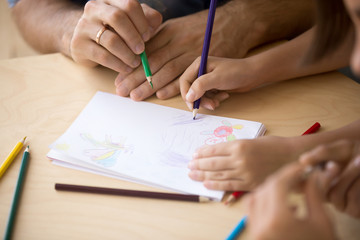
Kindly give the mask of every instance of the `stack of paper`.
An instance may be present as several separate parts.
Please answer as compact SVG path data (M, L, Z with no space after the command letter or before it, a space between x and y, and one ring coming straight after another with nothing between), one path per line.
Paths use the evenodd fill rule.
M47 156L56 164L77 169L158 187L183 193L204 196L220 201L223 197L224 191L215 191L206 189L201 182L194 181L189 178L187 165L196 149L206 144L210 145L240 139L252 139L264 134L265 128L262 123L208 115L198 114L196 120L192 120L192 113L190 112L145 102L135 102L130 99L103 92L98 92L64 134L51 145L51 149Z

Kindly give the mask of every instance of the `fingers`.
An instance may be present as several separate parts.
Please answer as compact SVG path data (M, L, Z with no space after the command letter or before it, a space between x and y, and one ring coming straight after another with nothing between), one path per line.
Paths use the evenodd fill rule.
M104 66L108 67L125 75L129 73L141 63L139 55L145 48L145 41L149 40L154 31L161 23L161 14L145 5L140 5L138 1L134 0L123 1L109 0L103 1L88 1L84 8L84 12L76 26L70 46L72 58L77 62L92 66L98 63ZM101 34L99 44L95 43L97 35L104 25L108 28ZM146 15L143 10L144 7Z
M215 171L207 171L193 170L189 172L189 177L192 179L196 181L215 180L228 180L226 181L233 179L241 179L239 176L238 172L235 170L229 169L231 170L225 170L219 171L213 170Z
M189 102L194 102L192 101L187 101L187 95L190 95L191 98L193 98L194 93L192 92L189 93L189 90L192 84L195 80L197 77L199 69L201 58L202 57L198 57L185 71L181 76L180 79L180 90L183 100Z
M156 30L161 25L162 21L162 16L159 12L145 4L141 4L141 6L148 24L149 24L149 30L151 35L155 34ZM143 41L148 41L148 39L146 40Z
M156 92L156 96L160 99L164 99L163 100L176 96L180 91L180 86L179 79L176 79L163 87Z
M352 185L350 189L347 194L347 202L344 213L345 212L350 215L356 218L360 218L360 204L359 206L360 200L360 178L357 178L355 182Z
M118 58L112 54L103 47L97 44L89 38L85 37L89 40L85 40L80 35L74 35L70 48L72 57L75 61L81 64L88 66L95 66L98 64L102 65L111 69L118 72L131 72L133 68L131 68ZM98 29L101 29L100 25ZM103 34L107 32L106 30Z
M138 101L142 100L152 95L157 90L162 88L178 78L178 77L186 67L189 61L188 58L192 59L192 57L188 55L182 55L174 56L175 53L165 52L162 49L149 56L149 64L153 75L152 79L154 87L152 90L145 81L146 81L143 69L139 67L132 73L124 78L123 79L120 75L116 81L116 91L118 95L122 96L126 96L130 95L133 100ZM167 62L162 62L169 57L171 59ZM171 90L178 90L177 89L175 84ZM171 92L171 96L175 94L174 92ZM167 55L171 53L171 56Z
M244 190L242 191L247 191L253 188L249 187L246 182L241 179L229 179L231 180L220 181L208 180L203 183L206 188L214 190L233 191Z
M348 162L349 158L351 158L354 152L354 144L352 141L346 140L340 140L333 143L326 145L322 145L306 153L301 155L299 161L304 164L314 165L322 162L331 160L332 161L341 163L345 164Z
M109 0L105 1L109 7L105 10L97 12L99 19L103 19L104 23L109 25L119 34L134 53L139 54L144 51L145 48L144 41L147 41L150 37L150 29L141 6L139 2L134 0L123 1Z
M109 30L105 30L101 36L100 41L100 45L111 53L127 65L131 67L129 70L128 70L124 72L129 72L133 70L131 68L135 68L139 66L141 62L140 57L134 54L127 46L117 34L112 31L113 30L107 29Z
M237 145L232 142L229 142L225 143L220 143L215 145L209 146L205 146L198 149L194 152L193 157L194 161L196 159L211 157L216 156L220 157L230 156L232 153L233 148L230 146L235 145Z
M229 170L233 169L237 166L237 162L230 158L225 156L214 156L212 157L197 159L190 161L188 165L188 168L192 170L215 171L224 170Z
M332 161L328 162L327 162L323 171L317 172L317 183L322 192L323 196L326 196L331 186L331 184L335 178L339 175L340 175L342 169L339 165Z
M278 201L281 201L286 198L290 191L291 191L298 186L297 185L302 181L303 171L304 173L304 167L297 163L293 163L286 166L279 170L279 172L274 175L270 176L268 180L267 181L269 185L270 186L274 189L275 193L274 193L277 197Z
M355 159L357 160L351 162L341 174L339 177L334 180L333 184L334 186L330 190L329 195L328 193L329 199L336 207L338 209L341 211L344 211L348 202L348 196L349 192L352 188L352 187L360 178L360 157L359 157Z

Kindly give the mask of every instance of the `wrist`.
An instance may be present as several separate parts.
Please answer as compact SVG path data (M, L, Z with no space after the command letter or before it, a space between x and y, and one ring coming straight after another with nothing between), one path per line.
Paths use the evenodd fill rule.
M79 8L68 8L67 10L66 8L67 14L67 19L59 33L60 34L58 43L57 44L56 49L63 54L68 57L72 58L71 51L71 43L75 29L77 25L79 20L81 17L83 13L83 9Z

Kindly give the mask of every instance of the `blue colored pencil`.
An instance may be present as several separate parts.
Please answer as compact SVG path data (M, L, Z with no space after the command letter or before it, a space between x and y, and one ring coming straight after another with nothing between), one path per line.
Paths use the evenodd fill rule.
M15 220L15 218L21 193L22 190L25 177L26 171L28 164L29 151L29 147L28 145L24 152L22 161L18 178L12 204L5 233L4 240L8 240L12 239L11 235L12 235L13 228Z
M215 14L216 7L217 3L217 0L211 0L209 10L207 23L202 52L200 66L198 76L199 77L206 73L206 69L207 61L209 49L211 38L212 31ZM194 102L193 107L193 119L195 120L197 112L198 112L200 104L201 99L199 98Z
M230 234L226 239L227 240L232 240L236 239L237 236L242 232L245 227L246 226L247 216L246 216L242 218L238 224L233 230Z

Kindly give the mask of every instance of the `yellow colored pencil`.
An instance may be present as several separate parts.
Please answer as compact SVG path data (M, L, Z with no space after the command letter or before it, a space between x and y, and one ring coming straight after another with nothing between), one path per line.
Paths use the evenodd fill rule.
M24 145L24 144L26 137L25 137L20 141L19 141L8 156L2 164L0 168L0 179L2 176L10 165L15 158L18 154Z

